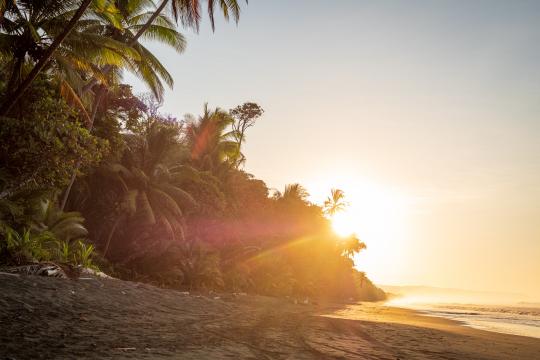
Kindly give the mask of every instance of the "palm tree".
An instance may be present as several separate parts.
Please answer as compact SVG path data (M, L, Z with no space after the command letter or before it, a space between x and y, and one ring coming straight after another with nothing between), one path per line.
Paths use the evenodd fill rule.
M111 240L120 224L124 223L134 229L142 229L161 224L172 240L183 239L184 229L183 222L184 210L194 207L196 203L190 194L174 184L175 170L171 171L166 163L168 157L173 150L175 144L174 133L171 129L157 123L150 126L149 130L145 137L130 137L128 146L121 163L106 165L105 170L113 180L112 186L116 187L120 199L116 202L120 205L115 209L115 220L108 235L103 254L107 253Z
M70 9L73 5L78 4L78 7L69 21L55 37L51 44L47 47L39 57L35 65L26 77L16 89L7 96L7 101L3 103L0 109L0 116L6 116L12 107L19 99L51 59L54 53L66 38L70 34L93 0L83 0L79 3L78 1L62 0L53 0L48 4L51 6L42 7L40 11L45 12L59 10L63 12ZM44 1L20 0L11 4L16 8L20 2L25 8L30 9L48 2ZM2 26L5 26L6 18L4 13L2 20ZM38 32L34 28L33 33L38 36ZM12 7L7 7L6 10L11 11Z
M287 201L291 201L306 202L309 195L308 191L299 183L294 183L286 185L283 193L279 192L280 191L275 191L274 196L273 194L274 199L287 202Z
M171 3L171 11L176 21L180 21L183 26L193 28L198 31L201 17L201 0L162 0L159 6L152 12L148 16L144 16L141 20L147 19L145 23L138 27L137 32L129 40L128 45L132 46L136 44L141 36L145 35L148 30L160 15L168 4ZM215 31L215 24L214 11L218 2L226 21L232 16L236 22L238 22L240 11L240 7L237 0L207 0L207 5L208 13L212 28ZM98 79L93 77L85 87L84 92L88 91L97 83ZM121 8L131 1L139 2L136 0L123 0L120 5ZM105 74L109 73L113 68L107 65L103 70Z
M184 51L186 44L185 38L176 29L174 24L167 16L159 14L153 18L153 22L148 24L148 18L154 16L153 12L147 10L151 0L127 0L118 3L118 10L122 16L116 21L109 21L110 17L106 12L98 14L103 25L97 32L104 36L112 38L133 49L138 55L137 57L127 58L126 62L116 67L112 64L108 64L102 69L102 73L115 80L121 76L121 69L127 70L133 73L146 83L158 101L162 99L163 89L162 80L172 88L173 78L156 57L144 46L138 40L143 39L159 42L171 47L179 53ZM101 78L100 82L107 83L108 78ZM145 32L140 32L144 26Z
M354 234L352 234L344 239L340 239L340 240L336 242L338 249L342 256L350 258L361 251L367 248L366 244L362 241Z
M6 97L7 99L0 108L0 116L6 116L12 107L18 100L48 63L55 52L72 31L94 0L84 0L80 1L70 0L52 0L57 4L61 4L66 8L77 4L78 6L73 16L42 54L39 58L34 66L22 83L12 92ZM200 22L201 4L200 0L163 0L159 7L154 11L145 24L141 26L136 34L128 45L134 45L137 41L148 29L170 1L172 1L172 11L175 19L180 21L183 25L198 28ZM208 10L209 16L211 21L212 29L215 29L214 16L214 10L218 2L226 19L231 15L237 21L239 17L240 8L237 0L207 0ZM33 3L38 3L31 0L22 0L21 3L26 3L31 7ZM106 1L102 8L113 5ZM112 70L108 67L104 69L106 73ZM2 23L5 23L5 16L2 16ZM10 10L10 5L4 9ZM95 83L95 78L90 83Z
M0 57L5 60L4 72L8 73L9 80L6 97L12 96L8 93L16 86L21 85L28 68L38 61L48 49L51 40L63 31L69 21L72 11L66 2L56 0L30 1L20 1L8 9L6 18L0 27ZM93 77L104 77L99 71L100 66L121 66L127 61L133 61L139 58L140 54L122 42L114 39L107 34L98 32L104 21L96 17L88 17L75 24L73 30L51 56L48 66L49 73L56 75L64 96L81 110L85 111L81 101L76 94L84 84L84 78ZM116 22L114 12L102 12L99 14L108 14L109 21Z
M172 88L173 82L172 77L158 59L144 46L137 41L141 35L137 35L142 27L146 25L145 20L154 14L145 10L150 0L128 0L118 3L118 10L122 15L121 19L112 18L105 12L96 14L100 21L92 26L93 31L105 37L113 39L134 50L138 56L134 57L124 57L124 62L115 66L108 64L102 68L99 74L102 83L115 84L121 76L123 69L132 72L142 80L152 91L155 98L161 100L164 90L162 80ZM178 52L183 52L186 43L183 35L176 31L174 24L164 15L154 16L154 21L146 27L143 38L160 42L173 48ZM91 113L88 117L87 124L88 129L92 130L94 122L102 101L108 90L105 86L98 86L94 84L95 93ZM65 207L77 174L77 166L64 193L61 208ZM78 98L76 94L71 98Z
M188 126L186 130L186 138L190 151L191 161L198 169L210 171L215 174L222 174L228 169L234 165L241 156L239 144L236 140L237 136L235 131L231 129L234 120L229 113L218 108L212 111L208 109L207 103L205 104L203 114L196 120L188 116Z
M323 207L323 211L328 215L332 216L339 212L344 211L348 204L345 200L345 195L343 191L339 189L331 189L331 194L324 202Z

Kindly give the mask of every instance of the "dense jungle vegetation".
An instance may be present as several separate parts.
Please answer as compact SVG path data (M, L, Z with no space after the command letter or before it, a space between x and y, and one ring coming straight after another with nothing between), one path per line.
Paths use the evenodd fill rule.
M187 45L180 29L198 29L203 15L208 16L213 29L215 15L238 21L242 3L236 0L40 0L0 0L0 265L17 265L40 261L51 261L98 268L117 277L148 282L167 287L240 291L282 296L300 296L376 300L384 298L384 293L354 268L353 256L367 246L355 236L340 238L331 229L329 218L345 206L343 193L335 190L323 205L311 204L307 191L299 184L289 184L281 191L271 191L264 182L243 170L246 157L242 151L251 127L264 120L264 110L257 104L240 99L237 108L225 109L204 105L200 114L178 118L163 114L159 111L165 89L174 82L168 71L146 46L150 42L160 42L181 53ZM149 94L133 94L131 86L122 82L124 72L134 73L148 86Z

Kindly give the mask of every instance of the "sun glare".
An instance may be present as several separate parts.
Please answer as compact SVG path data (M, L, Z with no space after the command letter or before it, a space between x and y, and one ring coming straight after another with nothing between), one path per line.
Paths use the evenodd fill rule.
M399 259L406 256L410 251L406 237L409 216L414 207L413 200L401 191L382 184L377 184L370 180L351 174L341 174L332 178L318 178L316 182L310 183L313 202L321 203L327 196L330 188L335 187L343 190L345 194L345 199L349 204L343 212L336 213L331 219L332 230L338 235L345 237L355 233L367 246L367 250L355 256L355 261L359 269L366 271L375 279L383 281L387 278L391 278L394 270L391 264L399 263Z
M339 236L347 236L355 233L361 237L369 237L371 241L383 242L390 241L394 234L393 230L402 223L406 206L402 194L397 193L387 188L382 187L365 180L356 182L351 180L350 183L337 185L345 191L345 199L349 204L343 212L336 213L331 219L333 229ZM323 189L328 188L328 186L320 186L321 191L316 191L325 194Z
M357 232L358 225L355 220L353 216L349 213L344 212L340 213L334 215L332 219L332 227L335 233L341 236L348 236L356 232Z

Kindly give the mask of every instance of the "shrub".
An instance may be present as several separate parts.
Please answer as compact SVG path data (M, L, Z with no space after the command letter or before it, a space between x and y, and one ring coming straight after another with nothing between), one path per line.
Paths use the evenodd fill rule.
M24 100L18 110L8 117L0 118L0 160L5 180L0 198L9 197L12 193L26 189L44 189L61 188L66 185L73 173L79 166L83 169L98 162L107 148L106 142L91 135L84 125L79 122L79 117L64 101L59 98L50 84L39 81L32 88L28 96L31 100L37 91L40 95L35 101Z

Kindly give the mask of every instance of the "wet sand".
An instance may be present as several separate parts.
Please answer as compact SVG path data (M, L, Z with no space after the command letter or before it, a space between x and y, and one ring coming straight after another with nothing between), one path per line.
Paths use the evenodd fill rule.
M279 359L526 359L540 359L540 339L501 334L467 328L453 321L419 315L413 311L366 303L350 305L331 304L298 305L286 300L257 296L225 294L193 295L143 284L114 280L93 279L76 281L50 278L16 276L0 274L0 359Z

